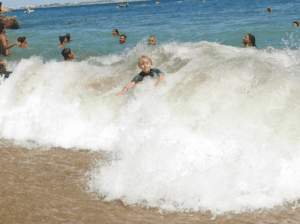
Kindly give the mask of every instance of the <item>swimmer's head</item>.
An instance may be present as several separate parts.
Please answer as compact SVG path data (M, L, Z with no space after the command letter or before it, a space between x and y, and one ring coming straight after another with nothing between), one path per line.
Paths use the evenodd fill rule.
M64 48L61 53L65 60L67 60L71 58L74 58L74 52L69 48Z
M19 37L18 40L18 42L23 43L27 40L26 37Z
M249 39L252 45L252 46L256 46L255 40L255 36L249 33L248 36L249 34Z
M146 73L149 73L151 68L152 68L153 64L152 59L148 56L145 55L141 56L138 60L138 65L141 70Z
M59 40L61 43L61 44L65 42L67 42L67 37L65 36L59 36Z
M119 33L117 29L113 29L112 33L114 37L118 37L119 35Z
M248 46L248 44L252 44L251 45L256 47L255 39L254 35L250 34L248 34L244 37L243 42L243 44Z
M157 43L157 38L154 36L150 36L148 40L148 45L156 45Z
M122 34L120 37L120 44L125 43L126 43L127 38L125 34Z
M267 12L270 13L272 12L272 8L267 8Z
M298 21L294 21L293 24L293 26L299 26L299 22Z

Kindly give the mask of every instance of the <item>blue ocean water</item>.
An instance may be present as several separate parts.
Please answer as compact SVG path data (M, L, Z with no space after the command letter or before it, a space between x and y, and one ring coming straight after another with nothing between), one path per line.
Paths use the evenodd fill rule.
M298 48L299 40L299 27L292 27L292 21L300 20L299 11L300 2L294 0L286 2L280 1L263 1L257 0L251 1L227 1L209 0L205 2L192 0L180 1L163 0L158 4L154 4L154 1L138 2L132 2L129 8L116 8L117 4L107 4L53 8L35 9L35 13L25 14L23 10L15 10L5 15L10 16L16 15L21 26L21 30L8 30L7 34L10 42L16 41L19 36L27 36L29 45L33 47L29 50L20 50L12 49L12 57L8 60L14 60L22 58L28 58L32 55L41 55L46 59L61 59L60 50L56 48L59 43L58 37L67 33L72 34L72 43L67 45L83 60L91 56L107 55L111 53L122 52L126 47L118 45L118 38L112 38L111 29L118 29L120 33L128 35L126 48L132 48L138 43L152 35L156 36L160 44L171 42L197 42L201 41L216 42L230 46L243 47L242 40L246 34L251 33L256 37L257 47L262 48L269 46L280 48ZM273 13L266 13L268 7L273 8ZM86 24L82 21L87 18ZM68 26L67 22L72 22Z
M36 144L41 147L59 147L100 151L110 154L109 161L103 161L91 173L90 188L97 191L108 200L120 199L126 204L141 204L171 211L212 211L216 213L248 211L279 206L287 202L296 202L300 197L300 174L299 170L300 154L300 70L299 27L292 27L293 20L299 20L300 3L295 1L284 2L278 1L166 1L156 4L152 1L130 3L130 7L117 9L115 4L38 9L28 15L22 10L13 11L9 16L16 15L21 26L20 30L6 30L10 44L20 36L26 36L31 49L11 48L11 56L7 57L9 70L13 71L9 79L0 82L0 139L8 139L25 146ZM137 60L142 55L148 55L153 59L154 67L160 69L165 75L163 82L155 87L155 79L147 78L121 96L115 96L140 70L137 66ZM72 42L67 44L80 60L71 62L62 62L61 49L57 49L59 36L70 32ZM258 48L243 48L242 40L247 33L254 33ZM117 29L128 36L127 45L118 45L118 39L112 38L111 29ZM151 34L158 38L158 46L147 46L147 39ZM266 13L268 7L273 9L273 13Z

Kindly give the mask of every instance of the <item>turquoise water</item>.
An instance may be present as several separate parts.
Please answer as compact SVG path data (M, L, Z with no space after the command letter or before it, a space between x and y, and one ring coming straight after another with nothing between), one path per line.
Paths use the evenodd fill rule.
M156 6L153 1L130 3L130 8L116 9L116 4L44 9L36 9L34 13L28 15L22 10L11 12L17 17L22 29L7 31L9 42L15 41L19 35L28 37L29 49L11 48L11 55L8 59L8 69L13 71L9 79L0 83L0 139L8 139L28 147L58 147L102 151L111 155L109 161L103 161L91 173L90 187L109 200L121 199L125 204L141 204L170 211L212 211L216 213L249 211L262 208L270 208L300 199L299 174L300 150L300 70L299 27L292 27L292 21L299 20L299 3L292 1L285 3L278 1L199 1L163 1ZM159 68L165 75L163 82L155 87L155 79L147 78L120 97L115 96L140 70L137 66L137 59L144 54L152 57L155 68ZM62 62L61 49L57 49L59 36L70 32L72 41L68 45L80 59L73 62ZM247 33L254 33L258 48L243 48L242 40ZM111 32L115 28L128 36L127 45L118 45L118 39L113 38ZM155 35L159 42L157 46L147 46L147 40L150 35ZM265 13L268 7L274 8L272 14Z
M299 42L299 28L292 27L292 22L300 19L298 10L300 3L296 1L283 2L279 1L223 1L209 0L205 2L199 1L161 1L161 4L155 5L153 1L130 3L131 7L116 9L117 4L108 4L54 8L36 9L34 13L25 14L23 10L14 10L6 16L17 15L17 19L22 27L20 30L8 30L7 34L10 42L16 41L18 36L26 36L32 49L26 50L17 50L15 46L11 51L12 57L8 60L17 60L21 58L28 58L32 55L42 55L46 60L53 59L61 60L60 49L55 48L59 45L58 36L68 33L72 34L72 43L66 44L83 60L91 56L99 56L124 51L125 47L118 45L118 39L112 37L111 32L114 28L127 35L127 48L132 48L138 43L145 43L145 39L152 35L156 36L160 44L171 42L198 42L202 41L215 42L230 46L243 47L242 40L247 33L255 34L258 48L270 46L278 48L290 48L297 49ZM273 8L273 13L266 13L268 7ZM88 19L85 24L82 19ZM71 25L66 24L71 21Z

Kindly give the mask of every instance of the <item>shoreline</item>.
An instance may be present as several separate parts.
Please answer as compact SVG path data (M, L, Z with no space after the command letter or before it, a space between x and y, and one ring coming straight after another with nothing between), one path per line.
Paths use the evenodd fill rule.
M21 10L30 8L31 9L54 8L70 6L79 6L90 5L107 4L119 3L130 2L138 2L153 1L151 0L130 0L126 1L120 0L116 0L114 1L107 1L103 2L98 1L88 2L82 2L75 4L77 3L67 3L53 4L48 6L48 5L39 6L29 5L29 7L18 6L14 6L6 7L8 9L12 11L15 10Z
M106 223L114 224L129 223L145 223L152 224L156 223L167 224L194 223L227 224L256 223L285 223L289 221L294 223L298 223L300 219L300 208L296 207L298 202L289 203L269 209L259 209L247 212L235 213L231 212L217 215L213 215L209 210L200 212L185 212L179 211L171 212L161 211L154 207L149 207L138 204L134 205L124 204L122 200L106 201L98 192L92 191L88 188L88 183L91 177L89 173L94 170L98 163L106 159L106 155L98 151L76 150L57 147L51 147L47 149L38 146L32 148L20 145L15 145L12 140L0 139L0 165L1 169L0 186L1 190L0 193L1 199L0 223L6 224L11 223L21 223L20 221L28 223L89 223L93 224Z

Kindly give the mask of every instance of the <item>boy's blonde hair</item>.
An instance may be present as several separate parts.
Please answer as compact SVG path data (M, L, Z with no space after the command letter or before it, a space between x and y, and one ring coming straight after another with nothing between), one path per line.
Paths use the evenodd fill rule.
M138 64L140 67L141 61L141 60L146 59L153 65L153 64L152 60L149 56L143 55L138 59Z

